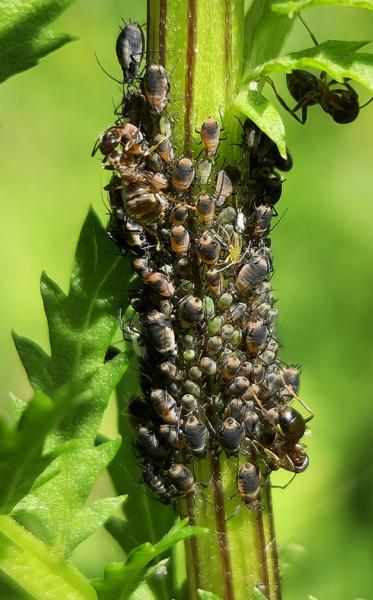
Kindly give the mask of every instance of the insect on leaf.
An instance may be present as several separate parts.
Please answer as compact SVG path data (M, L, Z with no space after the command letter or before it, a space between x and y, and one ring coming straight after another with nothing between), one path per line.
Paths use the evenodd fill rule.
M333 40L325 42L313 47L299 52L295 52L267 62L258 67L247 75L248 80L256 79L257 81L263 75L269 75L275 72L283 72L288 73L296 69L313 68L319 71L326 71L329 76L339 82L343 82L345 78L353 80L367 88L371 92L373 92L373 54L358 52L367 42L345 41Z
M242 90L236 97L233 104L234 109L242 113L253 121L277 146L281 155L286 159L285 127L280 115L276 109L260 92L253 90Z

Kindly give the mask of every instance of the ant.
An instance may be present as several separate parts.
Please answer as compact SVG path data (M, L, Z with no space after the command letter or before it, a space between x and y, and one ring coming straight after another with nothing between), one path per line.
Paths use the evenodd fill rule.
M345 124L353 122L357 117L361 108L372 102L373 98L360 107L358 95L348 82L346 77L342 84L333 79L328 81L326 71L321 71L319 78L313 74L301 69L296 69L286 75L286 81L289 92L296 102L296 105L291 109L285 101L279 94L272 79L267 76L263 76L263 79L270 84L277 98L282 106L301 124L305 124L307 119L308 107L319 104L323 110L331 116L336 123ZM298 12L298 17L308 31L315 46L317 46L318 42ZM301 117L296 114L301 109ZM336 84L340 87L335 88Z

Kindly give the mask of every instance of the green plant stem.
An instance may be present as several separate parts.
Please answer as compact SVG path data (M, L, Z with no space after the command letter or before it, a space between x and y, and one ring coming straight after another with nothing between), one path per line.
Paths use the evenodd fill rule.
M241 142L242 130L231 107L235 95L239 92L244 66L244 47L245 25L243 0L148 0L147 36L148 40L148 64L159 62L164 65L170 77L171 88L168 114L173 120L173 141L178 155L182 154L196 158L201 151L197 143L195 129L199 129L204 119L210 116L217 118L221 115L225 129L229 134L229 141L222 141L219 147L219 162L240 161L242 151L238 146ZM210 534L198 538L192 538L186 542L186 551L189 589L188 599L197 598L197 588L213 592L226 600L250 600L258 597L256 589L270 600L281 600L277 554L268 481L262 486L262 511L251 510L240 501L236 488L237 460L221 454L219 457L209 457L195 462L193 466L198 488L197 496L180 501L181 513L189 516L191 524L196 524L209 528ZM263 16L260 12L255 26L262 27ZM256 44L253 39L251 49Z

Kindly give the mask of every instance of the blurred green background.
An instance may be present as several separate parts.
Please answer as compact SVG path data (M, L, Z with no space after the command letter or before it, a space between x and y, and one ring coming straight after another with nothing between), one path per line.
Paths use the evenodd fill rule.
M372 450L373 354L373 203L372 192L373 160L373 104L364 109L356 122L347 126L337 125L317 107L310 110L307 126L303 128L284 114L295 165L286 182L279 210L283 218L272 234L276 269L274 281L280 311L279 334L283 344L282 359L302 364L302 396L316 413L309 442L311 466L285 490L274 490L275 516L282 561L285 600L307 600L310 593L320 600L373 600L373 454ZM55 23L54 29L77 35L80 39L42 60L38 67L11 79L1 86L0 101L3 226L0 241L2 267L0 379L4 411L10 414L9 391L26 398L31 392L11 340L11 327L48 347L47 332L37 281L43 268L63 286L67 285L78 232L90 203L104 219L106 211L101 190L106 178L98 159L89 155L97 135L113 122L113 105L121 100L118 86L101 72L94 57L95 50L108 71L119 77L114 48L121 17L145 22L145 1L135 3L123 0L79 0ZM318 39L371 39L373 35L373 13L363 10L319 8L306 13L307 21ZM105 562L121 558L120 550L103 531L80 547L74 560L89 575L99 575ZM296 24L285 50L299 50L312 45L302 25ZM113 435L115 411L111 406L104 420L103 431ZM101 480L97 493L110 493L108 479Z

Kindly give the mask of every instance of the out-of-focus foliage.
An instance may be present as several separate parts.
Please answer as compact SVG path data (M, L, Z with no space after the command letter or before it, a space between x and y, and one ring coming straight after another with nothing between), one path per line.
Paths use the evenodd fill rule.
M0 68L0 83L15 74L28 69L38 63L39 59L76 38L67 34L57 34L45 28L76 0L24 0L16 2L12 0L0 0L0 53L1 57Z
M325 5L329 5L345 7L365 8L363 9L373 10L373 0L274 0L272 6L273 10L280 13L286 13L290 18L297 12L306 8L310 8Z
M373 551L373 461L371 457L371 406L373 276L370 261L373 250L373 208L371 188L373 105L364 108L356 122L346 126L337 125L318 106L310 108L306 127L297 124L283 111L289 147L294 159L294 168L288 175L277 209L281 218L271 236L275 262L274 284L280 312L280 333L283 359L303 364L301 395L316 413L309 439L310 468L285 490L274 490L276 527L284 564L284 599L307 600L310 594L320 599L372 598L371 558ZM121 89L101 72L94 59L95 50L108 72L121 77L115 54L115 42L122 16L145 23L145 3L113 0L79 0L57 23L59 29L74 32L81 39L44 59L37 68L11 79L2 86L2 234L0 238L2 269L0 382L3 392L13 391L22 398L30 394L9 334L12 326L46 346L48 341L37 281L44 268L66 287L77 236L90 202L104 219L107 212L101 190L109 177L100 168L100 158L91 159L90 152L99 133L114 123L113 106L120 102ZM321 7L304 15L317 39L371 39L373 15L365 10ZM72 557L88 576L101 577L104 563L124 560L121 550L102 529L79 547ZM310 45L309 38L301 24L297 22L283 54L288 54ZM115 411L111 403L100 429L109 437L116 437ZM108 479L101 479L93 497L113 494ZM25 600L2 581L1 593L8 600ZM282 73L273 76L282 95L288 97ZM370 97L356 86L363 104Z
M345 78L350 79L366 87L369 91L373 92L373 54L358 52L367 42L361 42L341 41L336 40L323 43L309 49L292 53L286 56L282 56L257 67L253 72L248 74L248 79L258 78L262 75L267 75L279 71L287 73L297 69L311 68L327 72L329 76L339 82L343 82Z

